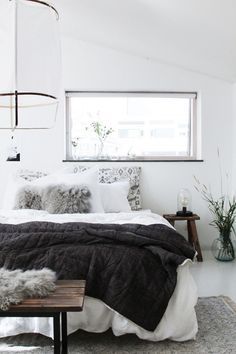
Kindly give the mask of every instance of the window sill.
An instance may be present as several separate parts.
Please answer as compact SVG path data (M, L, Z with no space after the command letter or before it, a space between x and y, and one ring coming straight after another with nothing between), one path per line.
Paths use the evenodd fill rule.
M97 162L95 163L104 162L204 162L204 160L200 159L80 159L76 160L70 159L66 159L61 162L83 162L81 163L88 162Z

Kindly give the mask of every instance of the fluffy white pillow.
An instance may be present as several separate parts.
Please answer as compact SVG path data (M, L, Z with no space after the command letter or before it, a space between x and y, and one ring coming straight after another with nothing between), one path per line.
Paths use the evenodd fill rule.
M99 186L100 191L102 199L103 207L105 212L130 212L131 210L127 197L129 192L130 184L128 180L126 181L122 181L111 183L100 183Z
M99 189L98 176L98 170L97 168L93 168L91 169L78 174L62 174L57 176L57 182L62 183L66 185L82 185L87 187L91 194L91 212L94 213L104 213L104 210L100 193Z
M3 203L2 208L10 210L14 208L16 203L16 196L20 190L24 189L22 188L27 188L28 184L30 188L31 181L34 181L38 179L44 178L48 175L45 172L33 170L23 169L21 169L13 173L8 176L8 179L3 199Z
M46 188L45 187L62 184L69 186L73 185L74 186L80 186L82 185L87 187L91 194L91 213L104 213L102 202L99 189L98 176L98 170L96 166L90 169L77 174L71 173L73 174L68 174L60 173L49 175L36 180L32 182L35 186Z

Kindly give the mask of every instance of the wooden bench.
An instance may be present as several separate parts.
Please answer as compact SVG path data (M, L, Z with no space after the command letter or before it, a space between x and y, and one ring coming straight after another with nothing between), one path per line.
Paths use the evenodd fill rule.
M83 306L85 293L85 287L86 283L85 280L60 280L56 282L56 290L49 296L45 298L33 298L27 299L17 305L11 305L8 311L0 311L0 317L53 317L54 346L54 354L68 354L67 337L67 312L80 312L83 310ZM60 336L62 339L62 347L60 341ZM61 320L61 327L60 324L60 318Z

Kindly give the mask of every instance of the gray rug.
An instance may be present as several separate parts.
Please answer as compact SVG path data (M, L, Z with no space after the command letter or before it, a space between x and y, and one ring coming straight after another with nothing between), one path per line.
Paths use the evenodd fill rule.
M158 342L151 342L140 340L135 335L126 335L119 337L115 337L110 330L101 334L95 334L79 331L69 336L69 354L86 354L90 353L103 354L145 354L172 354L176 353L197 354L203 354L207 353L218 354L225 354L236 353L236 304L227 298L223 297L211 297L209 298L200 298L196 308L199 326L199 330L196 341L190 341L182 343L168 341ZM22 335L0 339L0 354L11 353L46 354L53 353L52 340L40 335Z

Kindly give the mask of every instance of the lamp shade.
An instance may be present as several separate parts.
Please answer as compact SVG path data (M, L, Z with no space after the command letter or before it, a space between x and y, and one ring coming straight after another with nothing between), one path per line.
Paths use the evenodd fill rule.
M55 8L43 1L33 0L1 0L0 5L0 103L0 128L11 129L43 129L52 127L55 121L57 109L60 84L61 60L60 44L58 22L58 14Z
M177 199L177 208L178 210L176 214L178 216L190 216L194 214L191 211L191 202L192 200L190 191L187 189L181 189L178 194Z

